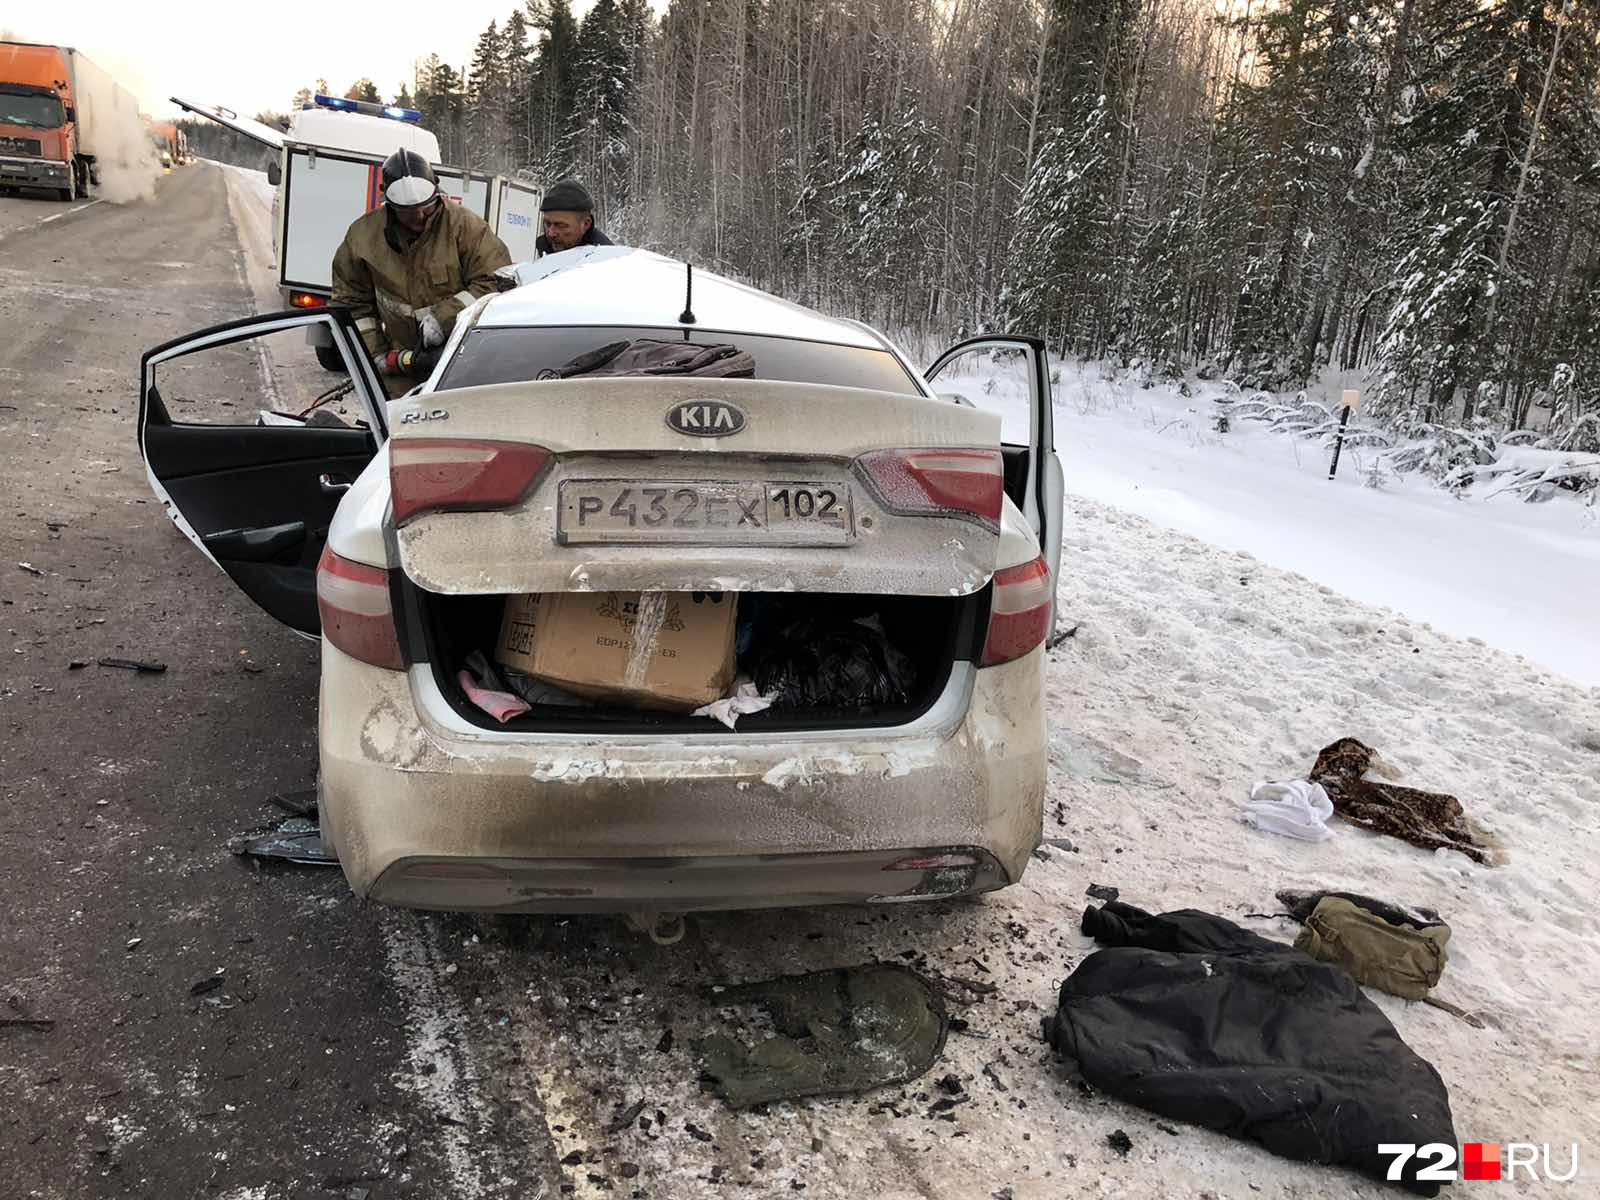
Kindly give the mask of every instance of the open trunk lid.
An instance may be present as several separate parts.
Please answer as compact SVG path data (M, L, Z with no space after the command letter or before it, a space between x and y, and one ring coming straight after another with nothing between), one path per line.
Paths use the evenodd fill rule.
M410 579L431 592L453 595L614 590L816 592L962 596L984 587L994 570L1001 503L1000 421L993 415L947 401L851 388L784 382L695 378L591 378L502 384L425 394L390 405L391 471L400 562Z

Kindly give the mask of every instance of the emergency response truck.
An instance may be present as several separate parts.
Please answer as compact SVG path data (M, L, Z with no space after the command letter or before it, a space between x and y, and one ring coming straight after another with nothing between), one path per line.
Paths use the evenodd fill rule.
M326 305L332 293L332 260L352 222L382 204L381 173L383 160L400 148L416 151L434 165L443 194L482 217L506 244L514 262L533 259L542 190L528 183L441 164L437 137L422 127L420 111L319 94L292 115L286 132L220 107L173 96L172 102L252 139L279 154L267 173L274 187L274 247L280 286L286 308L311 309ZM317 348L328 369L343 369L330 343Z

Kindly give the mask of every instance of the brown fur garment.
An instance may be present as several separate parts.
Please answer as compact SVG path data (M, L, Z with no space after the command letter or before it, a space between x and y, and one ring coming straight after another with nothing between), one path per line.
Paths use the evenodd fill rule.
M1394 836L1426 850L1445 848L1456 850L1481 863L1489 857L1468 823L1460 802L1452 795L1415 789L1364 778L1376 751L1355 739L1343 738L1322 749L1310 773L1311 780L1322 785L1337 812L1344 820L1376 832Z

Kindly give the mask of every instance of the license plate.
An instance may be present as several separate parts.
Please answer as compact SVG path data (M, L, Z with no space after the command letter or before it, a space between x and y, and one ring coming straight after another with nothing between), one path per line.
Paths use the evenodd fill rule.
M558 543L700 543L720 545L845 545L854 538L850 485L829 483L614 480L567 480L560 485L557 530Z

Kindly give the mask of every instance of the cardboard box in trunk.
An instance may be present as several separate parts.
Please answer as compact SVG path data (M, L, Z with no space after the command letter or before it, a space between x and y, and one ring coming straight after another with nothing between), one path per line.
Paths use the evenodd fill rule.
M721 698L733 680L737 593L602 592L508 595L496 652L499 663L582 696L653 708L688 710Z

